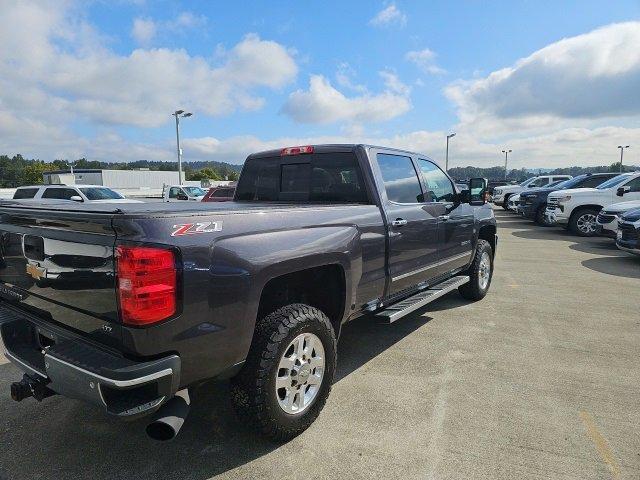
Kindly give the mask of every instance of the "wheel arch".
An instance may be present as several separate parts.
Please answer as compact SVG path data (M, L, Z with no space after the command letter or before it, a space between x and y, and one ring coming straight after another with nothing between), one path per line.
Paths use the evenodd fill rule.
M493 224L485 224L480 227L478 235L478 239L486 240L490 245L492 249L492 253L495 257L496 244L496 240L497 226Z
M601 205L595 204L589 204L585 205L581 205L573 209L573 210L570 216L570 221L575 218L575 216L584 210L596 210L600 211L603 207Z
M344 266L339 263L328 263L286 273L272 278L266 283L262 289L258 306L257 321L279 308L290 304L299 303L306 304L317 308L327 315L338 337L347 306L347 278Z

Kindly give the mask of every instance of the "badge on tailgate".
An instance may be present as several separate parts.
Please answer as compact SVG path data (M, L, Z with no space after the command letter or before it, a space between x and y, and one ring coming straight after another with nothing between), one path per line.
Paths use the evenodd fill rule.
M218 232L222 230L222 221L215 222L203 222L184 224L173 225L174 230L171 234L172 237L189 235Z

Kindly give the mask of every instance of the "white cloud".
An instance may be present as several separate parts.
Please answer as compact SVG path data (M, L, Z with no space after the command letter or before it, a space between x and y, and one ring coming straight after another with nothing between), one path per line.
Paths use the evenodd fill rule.
M386 88L384 92L374 95L366 92L361 95L353 97L348 97L331 85L330 81L321 75L311 75L309 90L297 90L291 94L283 108L283 112L299 123L324 124L342 121L362 123L378 122L391 119L403 114L412 108L409 97L410 89L399 81L395 74L388 72L381 72Z
M467 124L483 122L504 125L505 129L516 128L548 128L582 120L592 120L640 116L640 21L608 25L585 34L561 40L551 44L518 61L512 66L494 72L482 79L456 82L446 89L446 95L457 105L462 122Z
M136 18L133 23L131 34L134 39L138 44L145 45L149 44L153 40L156 35L157 31L157 27L155 22L151 19L141 18Z
M181 29L187 29L201 27L207 24L207 20L206 16L202 15L196 15L191 12L182 12L177 16L175 20L168 22L168 26L172 29L176 30Z
M24 121L47 123L54 126L75 120L102 125L130 125L153 128L169 121L169 112L178 107L193 109L196 114L221 115L235 111L260 108L265 100L253 93L256 88L279 89L294 79L297 73L297 65L291 53L280 44L249 34L214 61L206 57L194 56L182 49L138 49L125 56L108 49L108 43L84 20L84 16L70 4L44 0L40 2L0 3L0 72L0 111ZM29 25L29 39L25 42L22 28Z
M171 20L163 21L159 21L149 18L135 18L131 30L131 35L138 44L144 46L150 45L157 37L160 32L168 33L172 35L185 33L188 30L201 27L207 24L207 18L203 15L196 15L188 11L186 12L181 12L178 16Z
M393 25L403 27L407 24L407 18L406 14L399 10L395 4L396 3L391 3L380 11L370 20L369 24L378 27L387 27Z
M410 51L405 54L405 59L413 63L417 66L424 72L430 74L443 74L447 72L435 63L436 53L426 47L425 49L416 51Z

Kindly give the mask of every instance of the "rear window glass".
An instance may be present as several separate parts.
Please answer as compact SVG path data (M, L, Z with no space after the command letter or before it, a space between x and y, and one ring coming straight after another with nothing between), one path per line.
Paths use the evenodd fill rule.
M13 199L27 199L34 198L34 197L38 191L38 188L25 188L23 189L18 189L14 194Z
M248 159L245 164L236 189L236 199L242 201L283 201L333 203L369 203L361 171L354 153L320 153L308 155Z

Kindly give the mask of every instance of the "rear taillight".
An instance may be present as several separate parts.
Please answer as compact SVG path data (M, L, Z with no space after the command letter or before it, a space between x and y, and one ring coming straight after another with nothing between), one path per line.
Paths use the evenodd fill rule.
M118 246L116 250L117 268L117 287L121 319L124 324L140 326L158 322L174 315L177 310L177 275L175 254L173 250L155 247L129 246Z
M281 156L287 156L305 154L310 154L314 152L314 146L296 146L294 147L289 147L281 149Z

